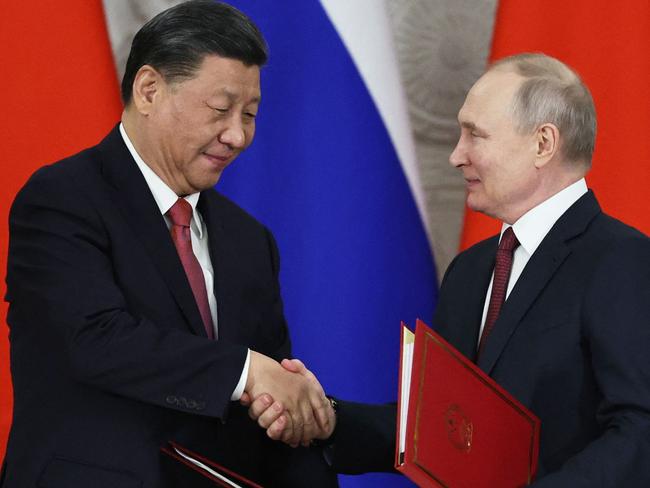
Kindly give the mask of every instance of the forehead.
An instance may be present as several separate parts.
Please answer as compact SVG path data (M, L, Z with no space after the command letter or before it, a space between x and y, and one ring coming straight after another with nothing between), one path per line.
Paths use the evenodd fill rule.
M224 94L236 98L241 98L247 101L260 99L260 68L255 65L248 66L238 60L213 55L209 55L204 57L193 77L181 83L194 87L192 89L198 89L205 94L219 95Z
M459 113L459 121L461 125L487 123L511 119L511 106L514 95L523 81L523 77L511 71L496 70L488 71L471 88Z

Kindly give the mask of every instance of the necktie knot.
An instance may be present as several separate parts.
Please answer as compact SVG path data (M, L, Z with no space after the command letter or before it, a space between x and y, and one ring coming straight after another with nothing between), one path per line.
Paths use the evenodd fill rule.
M185 227L189 227L193 212L192 207L186 200L182 198L178 198L178 199L171 208L167 211L167 215L170 219L173 225L176 225Z
M519 242L512 228L513 227L508 227L503 234L500 242L498 248L499 251L506 251L511 252L519 246Z

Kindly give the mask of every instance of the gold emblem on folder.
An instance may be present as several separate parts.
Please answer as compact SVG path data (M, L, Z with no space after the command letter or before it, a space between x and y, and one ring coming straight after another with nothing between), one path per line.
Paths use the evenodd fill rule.
M450 404L446 411L444 418L448 439L453 446L459 450L469 453L472 447L473 425L471 421L457 404Z

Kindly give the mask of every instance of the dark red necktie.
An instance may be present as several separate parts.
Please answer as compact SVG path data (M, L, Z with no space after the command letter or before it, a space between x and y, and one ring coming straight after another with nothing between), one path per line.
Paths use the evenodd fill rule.
M189 282L207 333L207 335L210 339L214 338L213 322L209 305L204 277L201 267L193 251L191 240L190 223L192 215L192 207L185 199L179 198L175 204L168 210L166 214L172 222L171 229L171 236L176 248Z
M497 250L493 282L488 309L485 322L479 345L478 354L479 357L484 348L487 339L494 326L506 297L506 292L512 267L514 250L519 246L519 242L510 226L503 234Z

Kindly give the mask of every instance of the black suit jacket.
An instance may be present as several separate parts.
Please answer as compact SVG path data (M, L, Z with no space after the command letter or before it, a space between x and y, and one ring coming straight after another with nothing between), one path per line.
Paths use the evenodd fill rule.
M168 230L143 177L115 128L99 145L36 172L19 193L10 212L10 240L7 277L12 375L14 386L14 415L6 456L5 487L157 487L188 486L188 482L167 467L158 448L172 439L267 486L335 486L318 452L272 444L258 426L248 418L246 411L230 398L240 376L248 347L277 359L291 356L290 344L278 283L278 254L271 232L234 204L213 190L201 192L198 206L208 229L210 253L215 273L219 341L208 340L193 296Z
M603 214L593 194L589 192L577 201L557 222L534 253L505 303L478 363L481 368L540 417L542 426L537 487L650 487L650 312L650 240L641 233ZM434 325L441 334L469 358L474 359L484 301L494 265L498 235L458 255L450 265L443 280ZM357 443L353 450L365 452L359 464L375 469L379 460L383 458L383 469L390 469L389 445L394 446L394 430L375 428L392 414L394 419L394 406L384 407L364 419L365 426L375 426L367 449L359 445L368 435L359 430L354 420L365 412L362 406L343 403L340 408L341 428L337 435L334 464L343 470L357 470L347 462L356 455L346 451L348 445Z

